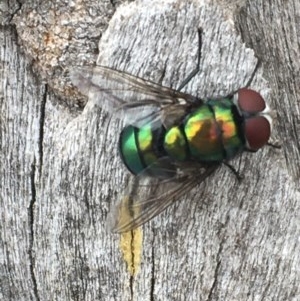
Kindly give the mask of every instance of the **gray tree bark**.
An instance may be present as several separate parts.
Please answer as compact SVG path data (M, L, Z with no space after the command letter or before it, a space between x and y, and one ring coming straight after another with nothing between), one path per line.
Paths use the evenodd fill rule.
M300 125L300 3L296 0L215 1L179 0L139 1L128 3L117 3L113 1L51 1L2 1L0 5L1 32L0 75L0 217L0 300L300 300L300 195L299 191L300 163L299 141ZM95 104L86 100L69 81L69 68L78 65L90 65L95 62L122 70L176 88L195 66L197 55L197 27L203 27L201 70L185 88L185 92L202 97L223 96L245 85L253 73L258 57L261 64L250 87L260 91L277 114L271 139L283 145L280 151L267 146L255 154L246 153L231 162L245 178L240 184L226 167L222 167L201 185L138 231L121 237L106 231L105 222L108 211L122 195L131 177L120 162L117 149L118 136L122 125L117 119L112 119L107 137L103 131L109 116Z

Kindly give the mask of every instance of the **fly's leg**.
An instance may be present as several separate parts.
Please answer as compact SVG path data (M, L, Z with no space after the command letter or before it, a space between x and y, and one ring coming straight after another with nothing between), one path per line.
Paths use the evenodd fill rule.
M269 142L265 145L272 147L272 148L281 149L281 145L280 144L276 144L270 143Z
M267 146L277 149L281 149L281 145L279 144L272 143L268 142L267 144L266 142L266 146ZM256 150L245 149L244 151L248 152L255 153L258 151Z
M251 84L258 69L261 65L261 63L260 59L258 59L254 70L251 75L251 76L248 81L246 85L245 84L245 88L248 88Z
M196 68L191 72L188 76L181 84L178 88L177 90L179 91L183 89L190 81L199 71L200 67L201 54L202 42L202 35L203 31L202 28L198 28L198 56Z
M236 177L239 183L240 182L241 182L243 178L242 174L241 176L240 174L233 166L226 162L223 162L224 165L229 168L232 173L233 171L233 173Z

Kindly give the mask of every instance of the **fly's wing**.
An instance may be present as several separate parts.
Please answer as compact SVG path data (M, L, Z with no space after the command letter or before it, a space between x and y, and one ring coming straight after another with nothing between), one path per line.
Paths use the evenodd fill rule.
M71 80L79 89L83 93L104 109L111 113L118 111L125 111L125 115L129 116L131 124L139 126L141 120L148 122L159 118L169 126L184 115L187 109L193 106L198 106L203 103L201 100L188 94L180 92L123 72L102 66L84 67L71 71Z
M219 165L214 165L206 167L195 166L195 163L193 167L184 167L185 169L180 170L174 178L165 180L145 177L141 174L135 178L134 186L130 187L130 192L117 203L110 211L107 222L108 226L111 231L120 233L129 231L142 225L160 213L173 203L179 199L197 185L203 181L217 169Z

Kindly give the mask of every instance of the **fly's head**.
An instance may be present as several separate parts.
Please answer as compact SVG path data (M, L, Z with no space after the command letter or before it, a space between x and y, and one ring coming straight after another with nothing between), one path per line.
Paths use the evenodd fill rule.
M234 97L234 102L238 109L240 114L244 121L244 133L246 141L246 148L251 151L256 151L268 143L272 130L272 122L274 115L274 113L269 107L261 95L257 92L253 90L246 88L242 88L237 91Z

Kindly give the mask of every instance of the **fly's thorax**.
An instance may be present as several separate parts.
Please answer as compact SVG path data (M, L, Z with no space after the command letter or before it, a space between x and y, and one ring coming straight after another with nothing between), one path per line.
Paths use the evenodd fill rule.
M189 151L191 158L197 161L204 162L213 162L222 161L224 158L224 154L222 145L220 137L220 132L214 117L214 113L209 105L205 104L189 114L185 119L183 127L187 142Z
M257 92L253 90L245 88L242 88L234 95L233 100L236 105L239 112L243 119L243 129L245 138L246 148L252 151L256 151L266 144L270 137L272 129L272 112L267 104L261 95Z
M207 103L203 104L188 114L180 125L174 126L167 130L164 141L164 148L167 154L175 160L181 161L192 160L199 162L208 162L206 163L220 162L225 159L229 159L244 147L244 142L242 136L239 131L238 117L238 113L234 110L235 106L230 99L223 99L221 100L209 100Z
M210 100L207 102L210 106L214 114L214 117L220 134L219 138L223 147L224 155L223 159L227 160L232 158L239 152L244 149L245 143L245 139L243 133L243 120L240 115L232 99L233 98L226 98L214 100Z

